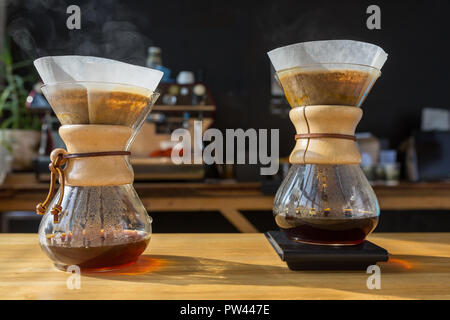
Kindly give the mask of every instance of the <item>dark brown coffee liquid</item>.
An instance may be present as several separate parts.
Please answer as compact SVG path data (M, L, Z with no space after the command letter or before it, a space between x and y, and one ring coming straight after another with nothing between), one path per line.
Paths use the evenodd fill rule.
M50 244L42 248L56 261L55 265L59 268L64 269L70 265L76 265L83 269L92 269L111 268L135 262L138 258L145 250L150 240L150 237L136 237L133 241L120 244L115 244L90 247L74 247L62 245L54 245Z
M355 245L363 242L366 237L376 226L378 221L378 217L337 219L329 218L306 218L288 217L276 216L277 223L290 239L297 241L309 243L329 245Z

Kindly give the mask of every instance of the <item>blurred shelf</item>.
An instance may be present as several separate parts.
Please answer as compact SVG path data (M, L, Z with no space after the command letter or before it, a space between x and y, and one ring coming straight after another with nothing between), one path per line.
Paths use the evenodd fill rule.
M213 182L135 182L134 186L144 205L148 211L218 211L241 232L256 232L256 228L239 212L243 210L256 211L271 211L274 195L264 195L261 191L261 184L257 182L251 183L246 183L231 181L215 181ZM443 182L439 183L401 183L396 186L374 186L381 210L450 210L450 183ZM42 201L45 197L49 187L48 183L37 182L33 173L10 174L0 189L0 212L11 211L34 211L36 204Z
M416 189L425 190L442 189L442 188L446 189L450 189L450 181L446 181L448 182L400 182L399 184L395 185L389 185L377 184L373 185L373 189L376 190L407 190Z
M152 109L152 111L179 111L177 112L184 111L214 111L216 110L216 106L212 105L154 105Z
M152 191L157 190L177 190L175 191L184 190L194 191L196 190L227 191L231 192L235 191L240 192L249 192L253 194L261 194L259 190L261 184L257 182L237 182L233 180L213 180L215 181L201 182L134 182L135 189L144 191L147 189ZM35 190L40 191L48 191L49 183L37 181L33 173L15 173L7 176L3 185L0 185L0 199L2 199L2 194L9 192L31 191ZM176 196L179 194L173 194Z
M378 185L372 186L378 198L381 209L394 210L450 210L450 182L420 182L416 183L410 182L402 182L396 186Z
M256 228L244 217L240 210L271 210L274 197L261 195L259 183L231 183L227 182L203 183L180 182L158 183L153 182L147 183L136 182L134 186L147 211L219 211L239 232L257 232ZM37 204L45 198L50 184L36 181L35 177L32 173L8 175L4 184L0 188L0 212L11 211L34 211Z

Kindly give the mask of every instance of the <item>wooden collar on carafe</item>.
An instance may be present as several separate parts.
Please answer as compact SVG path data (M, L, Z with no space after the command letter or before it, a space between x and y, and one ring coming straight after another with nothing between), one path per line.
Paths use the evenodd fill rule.
M295 107L290 110L289 116L296 129L295 139L296 144L289 158L291 163L302 164L314 163L327 164L341 164L360 163L361 157L355 142L356 138L354 134L356 127L362 116L362 109L353 106L333 105L312 105Z
M306 109L307 107L312 108L310 107L314 108L316 106L300 106L303 110L303 114L307 127L308 133L298 134L295 135L295 140L302 139L315 139L326 138L343 139L356 141L356 136L354 135L345 134L333 133L310 133L310 128L308 120L306 114ZM340 107L338 106L331 106L330 104L330 107Z

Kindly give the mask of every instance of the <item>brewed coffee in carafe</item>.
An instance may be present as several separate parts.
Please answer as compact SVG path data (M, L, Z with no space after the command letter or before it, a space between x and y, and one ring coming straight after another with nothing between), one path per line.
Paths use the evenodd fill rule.
M163 74L159 71L105 59L90 57L65 56L41 58L35 61L35 65L45 84L42 90L62 125L58 131L67 148L53 150L50 158L51 184L48 198L37 206L37 213L44 214L39 229L40 246L58 268L65 270L69 265L76 265L83 269L102 270L114 269L134 262L144 252L151 239L151 219L133 187L134 174L128 158L130 145L159 95L154 92Z
M375 194L360 167L361 157L355 142L355 129L362 116L360 107L380 74L380 69L388 57L382 49L372 44L346 40L331 40L300 43L276 49L268 53L286 97L291 107L290 118L296 128L295 147L289 158L291 167L276 194L273 208L276 223L291 240L312 244L327 245L354 245L363 242L367 235L373 231L378 223L379 207Z

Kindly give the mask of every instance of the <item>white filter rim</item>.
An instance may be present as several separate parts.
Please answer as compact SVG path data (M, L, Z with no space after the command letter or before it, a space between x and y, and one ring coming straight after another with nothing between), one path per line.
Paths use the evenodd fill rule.
M122 83L127 85L144 87L154 92L164 74L162 71L105 58L90 56L64 55L62 56L48 56L39 58L34 61L35 66L45 85L46 84L53 84L63 82L81 82L85 81L96 82Z
M388 54L379 46L369 43L351 40L321 40L319 41L313 41L297 43L277 48L272 50L267 53L276 71L307 65L334 63L345 63L371 66L380 70L387 59Z

